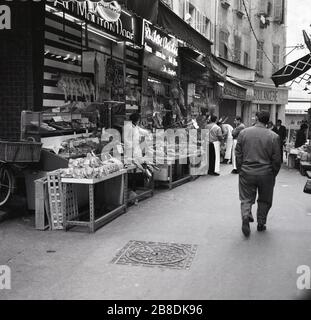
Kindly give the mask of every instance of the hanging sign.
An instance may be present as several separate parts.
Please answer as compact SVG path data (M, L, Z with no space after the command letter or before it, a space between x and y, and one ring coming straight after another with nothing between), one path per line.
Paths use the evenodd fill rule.
M145 48L145 57L146 55L145 63L149 64L148 67L155 68L162 73L171 77L176 77L178 64L177 60L178 52L178 43L176 38L170 35L166 34L162 31L154 26L148 21L144 20L143 25L143 44Z
M64 1L55 0L53 3L55 7L62 8L67 12L74 15L82 20L87 21L91 24L110 34L120 37L132 42L136 42L136 28L137 22L132 15L122 9L120 5L117 1L106 1L102 0L92 1L88 0L84 1L73 0L69 1L62 0Z
M0 5L0 31L3 30L10 30L12 29L11 22L11 11L9 6L7 5Z

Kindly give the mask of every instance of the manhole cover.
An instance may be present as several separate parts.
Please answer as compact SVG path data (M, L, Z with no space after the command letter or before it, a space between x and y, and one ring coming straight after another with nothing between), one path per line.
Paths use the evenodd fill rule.
M163 267L179 269L190 269L191 264L197 249L197 245L169 243L148 242L142 241L135 241L131 240L117 255L112 261L112 263L119 264L148 266L153 267Z

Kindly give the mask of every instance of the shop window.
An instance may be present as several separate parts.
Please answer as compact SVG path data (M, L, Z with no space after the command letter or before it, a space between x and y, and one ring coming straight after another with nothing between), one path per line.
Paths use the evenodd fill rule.
M234 54L233 61L237 63L240 63L241 59L241 37L237 36L234 36Z
M273 73L274 73L279 70L280 60L280 46L278 45L273 45Z
M244 52L244 66L249 67L249 54L246 52Z
M258 41L257 44L256 62L256 70L258 75L261 76L263 75L263 59L264 55L263 51L264 43L263 41Z
M229 33L228 33L224 31L220 31L219 38L220 38L219 43L219 53L220 57L227 59L228 59L228 43Z

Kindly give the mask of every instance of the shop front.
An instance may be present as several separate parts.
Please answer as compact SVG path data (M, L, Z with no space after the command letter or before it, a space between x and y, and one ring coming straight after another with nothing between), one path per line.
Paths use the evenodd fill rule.
M270 120L275 124L278 119L282 120L283 123L285 123L285 107L288 102L288 88L282 87L277 88L259 83L255 83L254 85L250 86L243 84L247 89L247 97L251 102L246 111L248 123L250 124L254 123L255 119L255 115L257 111L268 111L270 114Z
M51 229L66 227L66 219L76 226L91 226L89 231L94 231L99 214L106 216L97 222L102 225L126 210L127 174L121 161L122 148L121 139L116 141L113 157L101 151L111 141L110 136L105 134L105 128L123 129L126 114L128 61L128 47L137 48L141 45L141 27L138 18L124 9L115 1L112 6L101 6L100 2L86 1L56 1L44 3L29 2L21 4L11 4L13 33L2 38L6 45L1 46L0 53L1 60L0 71L6 78L0 84L0 90L7 93L5 100L1 102L1 107L6 116L0 119L7 138L32 139L42 143L41 160L29 170L24 171L26 182L29 209L38 211L38 215L44 218L48 209ZM81 208L90 203L90 221L83 218ZM105 195L94 202L94 198L100 194ZM41 195L41 202L34 199ZM48 198L49 206L44 205ZM1 159L7 155L1 153ZM14 129L11 133L10 123ZM13 49L10 55L8 49Z
M188 47L180 47L179 50L180 72L180 76L182 87L185 93L185 105L187 106L188 116L196 120L201 128L200 119L206 116L209 110L209 106L214 97L214 83L212 77L212 72L208 68L206 61L207 61L207 57L203 54Z
M230 124L234 127L234 120L236 116L242 116L242 111L244 106L247 101L246 96L247 89L229 77L226 77L226 81L224 83L218 82L220 91L219 93L221 98L219 105L219 118Z
M143 20L143 45L144 49L143 60L143 75L142 104L141 109L144 122L147 127L151 129L182 127L184 120L184 112L183 93L179 85L178 70L178 42L176 38L163 32L163 31L156 27L146 20Z

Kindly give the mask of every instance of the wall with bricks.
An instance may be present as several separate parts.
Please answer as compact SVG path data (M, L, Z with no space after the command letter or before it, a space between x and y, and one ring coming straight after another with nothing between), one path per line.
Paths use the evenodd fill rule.
M4 4L9 6L11 13L11 30L0 30L0 138L19 138L20 130L20 115L22 110L40 110L40 96L42 96L43 41L44 3L35 3L31 1L22 2L18 1L8 2L4 1L0 1L0 5Z

